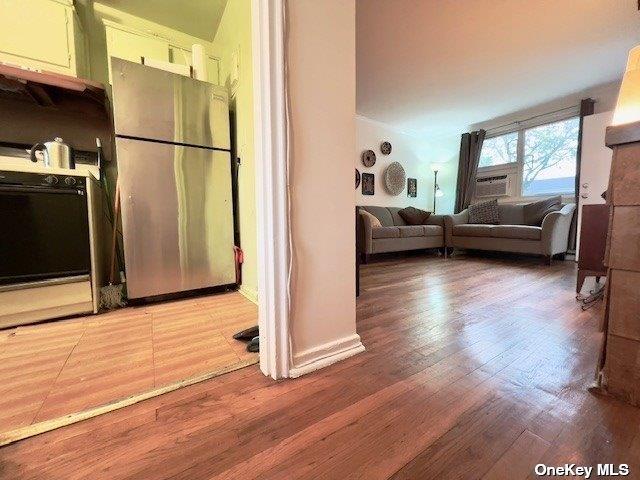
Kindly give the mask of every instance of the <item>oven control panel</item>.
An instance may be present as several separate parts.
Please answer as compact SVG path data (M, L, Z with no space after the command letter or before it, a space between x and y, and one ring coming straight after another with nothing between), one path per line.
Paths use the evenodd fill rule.
M0 171L0 184L6 185L25 186L40 187L61 188L84 189L86 186L86 178L83 176L74 176L26 172Z

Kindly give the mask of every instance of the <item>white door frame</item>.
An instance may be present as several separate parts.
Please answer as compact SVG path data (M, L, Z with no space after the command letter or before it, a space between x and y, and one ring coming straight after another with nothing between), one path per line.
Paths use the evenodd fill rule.
M263 373L275 379L288 377L291 357L289 327L289 271L290 261L288 207L288 153L286 102L285 44L286 9L285 0L252 0L252 44L254 92L254 130L256 174L256 197L258 260L258 290L260 345L260 368Z

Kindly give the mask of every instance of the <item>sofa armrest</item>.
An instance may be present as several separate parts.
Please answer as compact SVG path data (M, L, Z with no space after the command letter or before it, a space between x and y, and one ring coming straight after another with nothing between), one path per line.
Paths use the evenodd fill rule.
M445 224L444 226L445 234L445 246L453 246L452 240L452 236L453 228L456 225L467 224L469 219L468 209L466 209L461 212L457 214L450 215L446 215L444 220Z
M367 254L372 252L372 229L373 227L371 218L367 215L363 214L362 211L359 211L359 222L360 224L359 233L361 236L360 241L361 249L361 253Z
M555 211L550 213L545 216L542 222L542 234L541 238L543 255L553 255L566 252L568 247L568 240L574 213L576 208L575 204L568 204L563 206L561 210Z

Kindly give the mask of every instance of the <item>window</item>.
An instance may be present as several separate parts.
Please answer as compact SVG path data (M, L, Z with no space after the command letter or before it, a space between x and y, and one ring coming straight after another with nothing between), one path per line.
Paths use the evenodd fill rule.
M579 122L578 118L570 119L525 130L522 187L522 196L561 194L573 195L575 191L575 183Z
M484 140L478 167L487 167L500 165L517 162L518 132L513 132L507 134L494 137Z
M517 131L485 139L482 148L479 164L480 171L487 168L494 170L501 165L507 171L520 176L519 189L514 195L523 196L573 195L575 191L575 181L579 126L579 117L573 117L568 119L529 128L523 128Z

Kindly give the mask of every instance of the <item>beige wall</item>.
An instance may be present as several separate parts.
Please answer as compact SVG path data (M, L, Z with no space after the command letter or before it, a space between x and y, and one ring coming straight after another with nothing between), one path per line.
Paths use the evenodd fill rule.
M289 2L290 35L289 42L289 86L291 105L291 145L292 151L290 171L294 273L292 281L292 299L291 328L294 366L298 366L305 354L327 345L338 344L347 338L354 339L355 328L354 213L355 200L352 159L356 148L355 129L355 0L296 0Z

